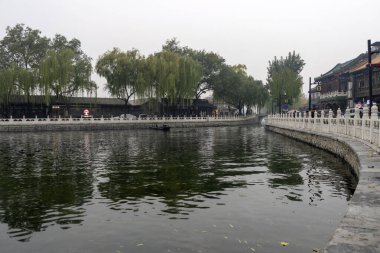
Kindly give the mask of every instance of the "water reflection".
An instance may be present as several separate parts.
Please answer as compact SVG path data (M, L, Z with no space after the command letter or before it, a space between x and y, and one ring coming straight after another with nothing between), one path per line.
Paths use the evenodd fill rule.
M45 230L48 226L58 225L63 229L67 229L73 224L79 224L83 221L84 213L83 205L92 193L92 173L84 168L88 162L87 157L72 159L72 153L81 150L86 151L86 147L78 143L63 143L62 135L49 135L45 137L34 135L11 135L11 138L2 138L0 152L0 220L9 226L8 234L21 241L28 241L33 232ZM74 144L76 148L72 149Z
M187 215L195 208L210 208L207 204L202 204L209 199L219 199L225 189L246 186L246 180L237 180L236 177L259 173L252 169L240 168L244 161L241 156L239 139L229 141L227 145L232 149L226 150L224 145L215 145L222 148L212 148L216 140L214 128L207 131L201 132L196 130L180 131L169 134L163 134L152 136L139 136L138 148L135 141L131 153L129 145L113 147L106 163L107 168L101 176L105 178L99 183L98 188L102 197L111 200L108 205L113 209L135 211L139 209L136 202L147 197L159 198L160 202L165 204L164 213ZM252 161L243 166L255 166ZM131 143L128 136L126 142ZM188 219L185 215L181 219ZM133 135L132 139L137 138Z
M349 199L355 186L355 181L347 171L345 163L329 154L278 135L267 133L262 128L242 127L227 128L175 129L168 133L144 130L96 132L70 132L15 134L0 135L0 221L8 226L7 234L19 241L29 241L33 234L54 226L65 229L83 225L94 204L106 207L101 216L96 216L96 220L100 222L108 219L112 212L127 215L144 216L148 213L164 219L188 220L197 211L235 204L229 197L236 190L251 189L267 200L274 194L276 199L288 203L304 202L311 206L316 206L325 199L344 198Z

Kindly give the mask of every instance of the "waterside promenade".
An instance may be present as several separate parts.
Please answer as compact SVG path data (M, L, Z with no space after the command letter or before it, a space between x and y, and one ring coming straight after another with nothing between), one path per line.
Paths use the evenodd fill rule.
M352 118L348 115L342 115L339 109L335 118L331 110L326 115L322 112L322 116L313 118L309 114L307 118L292 114L274 115L268 116L266 127L267 129L316 146L336 154L344 159L352 166L353 172L358 178L358 184L348 209L326 248L324 251L329 253L336 252L364 252L369 253L376 252L380 252L380 157L379 153L380 149L380 121L377 115L372 117L369 116L367 106L363 111L363 116L361 117L357 108ZM376 105L371 108L372 113L379 111Z
M213 117L209 116L203 117L140 117L135 119L121 118L113 117L115 118L83 118L85 117L77 118L68 117L68 118L18 118L0 119L0 132L12 132L35 131L55 131L88 130L104 130L141 129L148 128L154 125L159 125L166 124L172 127L182 128L189 127L225 126L232 125L250 124L259 122L259 117L254 115L247 117L236 116L228 117Z

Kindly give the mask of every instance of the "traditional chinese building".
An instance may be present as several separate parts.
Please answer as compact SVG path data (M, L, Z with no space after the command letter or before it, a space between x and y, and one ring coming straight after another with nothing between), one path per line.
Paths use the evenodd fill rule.
M368 53L363 53L357 57L346 62L337 64L336 66L326 73L314 79L320 86L320 96L319 109L331 109L336 112L339 107L343 112L347 107L352 108L356 106L361 106L368 102L369 97L368 72ZM375 49L371 59L372 63L371 65L373 73L372 78L372 101L380 104L380 56L379 52L380 46L380 42L377 42L372 45Z
M354 98L353 102L356 104L364 104L368 102L369 96L369 84L368 62L367 60L363 60L356 65L350 69L351 82L353 86L353 98ZM375 53L372 57L372 72L373 70L372 77L372 101L378 104L380 103L380 55ZM351 102L350 106L353 107L353 105Z
M350 69L362 60L366 58L366 54L362 54L357 57L353 59L346 62L337 64L336 66L326 73L314 79L320 86L320 101L319 105L320 109L331 109L336 112L338 108L344 109L348 106L348 101L352 99L352 85L350 85Z
M168 99L162 99L158 101L154 99L146 99L130 100L127 107L124 100L116 98L80 97L50 97L47 101L45 96L24 96L19 95L10 97L6 104L4 103L0 104L0 118L7 118L11 116L15 118L28 117L36 117L43 118L47 116L52 117L79 117L83 116L102 117L102 116L107 118L121 115L122 114L132 114L136 116L142 114L153 115L192 116L211 115L216 107L208 101L204 99L187 99L178 104L169 103Z
M315 110L319 110L320 104L321 86L322 85L318 84L316 86L311 89L311 108Z

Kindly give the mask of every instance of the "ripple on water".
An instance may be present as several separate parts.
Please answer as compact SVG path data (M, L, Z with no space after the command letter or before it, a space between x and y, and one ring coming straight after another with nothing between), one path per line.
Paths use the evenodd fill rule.
M137 245L146 252L186 249L191 253L195 249L206 252L248 252L252 247L264 252L278 252L278 241L287 240L292 242L292 252L307 252L316 246L323 247L334 229L353 192L355 181L347 171L347 164L327 153L254 127L187 129L175 130L164 134L156 131L140 130L123 131L10 134L0 136L0 222L7 225L6 232L8 237L17 241L27 242L34 239L34 233L39 232L35 246L41 244L43 248L34 250L49 252L53 250L43 240L46 235L59 252L64 252L67 241L78 251L105 252L115 251L112 245L123 245L126 252L135 252ZM0 237L0 243L5 245L6 239ZM23 251L16 245L14 251ZM65 229L75 233L64 233ZM90 241L98 246L91 247ZM173 228L181 228L174 233Z

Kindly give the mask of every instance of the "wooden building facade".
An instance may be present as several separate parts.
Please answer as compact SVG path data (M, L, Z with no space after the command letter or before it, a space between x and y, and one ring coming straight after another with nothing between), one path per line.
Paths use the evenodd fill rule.
M368 53L364 53L344 63L338 64L332 69L326 73L314 79L320 86L321 92L319 106L320 109L332 109L335 113L339 107L343 112L347 108L360 107L368 102L369 97L368 72ZM380 53L372 54L371 62L372 60L372 65L371 65L373 74L372 77L372 101L380 104Z

